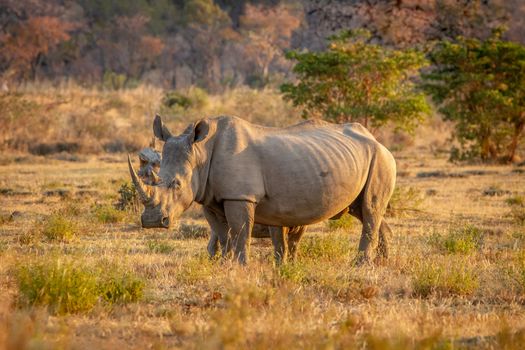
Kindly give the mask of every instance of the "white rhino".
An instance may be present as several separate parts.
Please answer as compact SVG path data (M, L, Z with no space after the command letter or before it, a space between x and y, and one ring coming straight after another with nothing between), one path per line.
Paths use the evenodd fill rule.
M153 187L140 181L129 161L131 176L145 206L141 219L143 227L169 227L194 201L203 205L206 218L227 251L232 246L234 257L241 263L246 263L248 258L247 248L253 224L258 223L276 227L275 241L282 241L287 227L305 226L350 212L364 223L356 263L371 262L378 250L380 256L388 257L388 227L383 217L395 185L396 165L392 154L371 135L364 127L357 123L335 124L316 120L308 121L286 128L272 128L255 125L235 117L220 117L201 120L191 125L180 135L174 137L157 115L153 123L154 134L165 142L162 153L159 183Z
M254 224L252 231L252 237L261 238L272 238L275 249L275 258L278 263L285 262L289 256L294 261L297 254L297 248L300 240L306 228L305 226L294 227L290 228L277 228L264 225ZM160 167L161 159L161 155L155 148L155 137L150 144L150 146L141 150L138 155L140 163L140 167L138 171L138 177L147 185L157 185L160 181L158 174ZM214 257L219 247L219 236L217 232L212 229L207 249L210 257ZM227 246L225 245L225 251Z

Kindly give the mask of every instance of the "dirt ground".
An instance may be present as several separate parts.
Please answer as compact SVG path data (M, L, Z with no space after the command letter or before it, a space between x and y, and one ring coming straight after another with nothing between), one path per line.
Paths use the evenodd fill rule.
M13 158L0 167L0 348L68 348L75 349L156 348L261 348L371 348L375 349L438 348L520 348L525 342L525 228L519 218L519 198L525 196L525 168L514 166L459 166L447 162L447 155L416 148L396 153L399 193L393 205L393 216L387 217L393 232L391 258L382 264L358 268L353 266L361 224L354 222L336 230L324 222L309 227L301 245L298 261L279 268L273 265L271 242L267 239L252 239L250 264L244 268L226 261L208 259L206 253L206 224L197 207L180 219L185 229L147 230L139 226L139 214L128 210L115 223L101 220L94 207L116 203L121 183L129 180L124 156L87 157L78 163L34 157ZM90 310L68 314L55 314L44 306L28 306L19 302L18 268L36 261L50 261L58 258L72 259L77 264L91 266L106 261L124 267L144 280L144 296L140 301L109 306L100 301ZM78 227L75 237L67 242L53 241L35 234L52 213L64 212L73 207L78 209L69 217Z

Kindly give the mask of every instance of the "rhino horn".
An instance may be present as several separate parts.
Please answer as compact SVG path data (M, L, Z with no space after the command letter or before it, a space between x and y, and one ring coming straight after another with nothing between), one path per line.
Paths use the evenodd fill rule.
M139 178L132 165L130 157L128 153L128 164L132 180L135 187L143 204L146 204L150 202L153 198L153 191L152 187L147 185Z
M157 173L153 170L151 172L152 181L153 185L159 184L161 182L160 178Z

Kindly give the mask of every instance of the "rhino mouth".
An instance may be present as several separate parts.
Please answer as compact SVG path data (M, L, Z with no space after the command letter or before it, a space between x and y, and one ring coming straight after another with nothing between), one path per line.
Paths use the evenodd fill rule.
M163 215L161 211L149 210L145 210L141 217L141 224L143 228L166 228L166 229L171 227L171 221L168 216Z

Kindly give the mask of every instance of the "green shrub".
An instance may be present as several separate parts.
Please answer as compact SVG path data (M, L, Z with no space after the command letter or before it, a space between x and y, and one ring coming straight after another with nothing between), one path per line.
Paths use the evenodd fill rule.
M469 254L473 252L481 247L483 242L483 234L480 229L472 225L467 224L461 227L451 228L447 236L443 237L441 240L442 247L450 254Z
M19 291L19 305L30 306L36 305L47 306L52 313L59 314L64 314L88 311L94 307L99 300L103 301L109 305L136 302L142 298L145 284L142 280L131 273L106 265L96 268L79 261L67 260L60 258L45 259L20 265L15 272L15 276Z
M180 110L187 110L191 108L198 110L205 108L208 104L208 95L205 90L197 87L192 87L185 91L170 91L165 94L162 100L162 105L167 112L179 109Z
M113 272L106 276L101 278L99 282L99 292L103 299L105 301L110 304L122 304L136 302L143 298L145 284L143 280L128 272L124 272L117 270L117 272Z
M119 199L115 207L120 210L131 210L134 212L138 212L140 205L139 201L138 194L135 187L132 183L126 182L120 186L118 191L119 195Z
M419 211L422 204L424 200L424 196L422 194L420 190L412 187L402 187L396 186L387 207L386 214L388 216L398 217L402 217L407 215L411 212L415 212Z
M175 250L175 248L169 243L164 241L156 240L151 240L146 243L146 244L149 250L154 253L167 254L169 254Z
M19 267L16 276L19 292L19 302L23 305L31 306L36 305L49 306L51 312L59 314L73 313L90 310L96 303L98 299L96 276L89 269L60 259L56 259L52 261L43 261L26 265Z
M57 213L50 216L46 221L43 226L42 231L43 235L50 241L54 241L67 242L73 239L77 233L78 229L76 223L70 219L63 216L63 215Z
M328 220L327 225L329 230L331 231L340 230L338 229L350 230L354 225L354 219L351 215L347 214L342 215L339 219L333 220Z
M520 195L516 195L511 197L510 197L505 200L506 204L510 206L520 206L525 207L525 197Z
M98 221L102 223L116 223L124 221L126 217L126 213L117 209L110 205L98 205L93 208L93 213Z
M424 263L417 268L412 279L414 293L416 296L427 297L434 294L439 296L456 295L464 296L473 294L478 286L478 278L473 269L467 266L464 261L455 262L450 262L446 265L433 262Z

